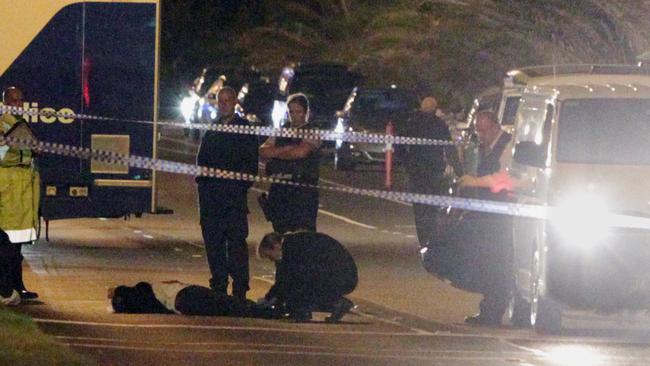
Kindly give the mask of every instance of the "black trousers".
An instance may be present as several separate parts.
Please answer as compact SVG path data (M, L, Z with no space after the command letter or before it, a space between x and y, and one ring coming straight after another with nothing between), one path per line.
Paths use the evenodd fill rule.
M20 291L25 289L22 280L22 265L21 244L14 244L10 242L8 236L4 231L0 230L0 294L4 297L11 295L13 289Z
M341 273L324 273L317 271L310 272L305 270L301 275L294 276L295 281L288 287L286 297L286 306L288 311L303 310L315 310L328 311L333 303L340 299L343 296L352 292L356 287L358 279L356 275Z
M248 225L246 213L233 211L231 215L207 219L201 225L208 263L211 274L210 285L214 291L225 293L228 286L228 276L232 277L232 292L234 296L243 297L249 289L249 258L246 238L248 234Z
M249 274L248 249L246 240L249 231L247 218L248 210L246 205L247 199L247 190L237 186L228 185L218 181L199 182L198 189L201 228L205 246L207 259L211 274L210 287L214 290L225 294L229 283L229 275L232 279L233 296L243 298L249 289Z
M413 207L416 230L418 241L421 247L426 246L428 242L432 239L435 232L435 228L437 224L436 220L440 207L431 205L414 203ZM440 176L426 176L424 174L416 176L409 175L409 189L413 192L431 195L438 195L443 194L443 178Z
M188 315L219 316L231 314L234 303L232 298L222 293L216 292L209 288L196 285L191 285L181 290L177 295L175 301L175 307L181 314Z
M431 240L435 232L435 228L437 224L436 221L440 208L436 206L414 203L413 206L416 230L418 241L421 247L426 246L429 241Z
M475 234L473 263L477 271L475 276L483 281L478 291L484 297L478 306L482 315L500 320L506 310L514 283L513 276L512 216L486 213L472 213L473 223L478 230Z
M274 231L283 234L290 231L305 230L315 232L319 201L319 195L317 189L300 187L296 187L279 184L272 184L269 190L268 197L268 203L271 215L271 221Z

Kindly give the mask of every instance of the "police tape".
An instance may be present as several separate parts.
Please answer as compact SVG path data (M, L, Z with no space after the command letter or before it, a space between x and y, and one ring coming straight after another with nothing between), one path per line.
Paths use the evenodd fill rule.
M111 164L119 164L137 168L148 169L172 173L190 175L198 177L205 177L261 183L280 184L306 188L320 189L342 193L385 199L396 200L410 203L431 205L459 209L533 218L547 218L546 207L532 205L446 196L413 193L328 185L313 185L295 182L281 179L225 170L166 160L133 155L127 155L115 152L67 145L63 144L0 136L0 145L6 144L21 149L30 149L36 152L93 160Z
M30 140L0 136L0 146L7 144L21 149L28 148L37 152L93 160L111 164L120 164L133 167L186 175L252 182L286 185L300 187L326 190L336 192L390 200L396 200L416 204L423 204L463 210L499 214L520 217L546 220L566 216L562 208L518 203L484 200L459 197L413 193L328 185L313 185L284 180L271 177L262 177L258 175L230 171L147 157L121 154L116 152L79 147L56 143ZM650 230L650 219L644 217L609 213L600 218L611 227L615 227Z
M465 141L459 141L439 140L426 138L402 136L397 136L375 133L355 132L357 131L337 132L332 130L289 128L279 128L259 126L208 124L191 124L168 121L154 121L131 119L124 119L84 114L70 113L50 110L36 110L0 105L0 113L6 113L31 116L38 115L48 117L60 117L70 119L77 119L93 121L112 121L145 124L157 124L163 126L168 126L176 128L186 128L229 133L294 138L330 141L342 141L354 143L390 144L407 145L451 146L466 143Z

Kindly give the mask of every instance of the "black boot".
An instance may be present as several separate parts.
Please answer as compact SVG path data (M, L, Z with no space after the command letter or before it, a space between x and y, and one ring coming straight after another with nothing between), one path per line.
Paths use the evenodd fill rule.
M11 244L18 246L15 250L14 262L12 268L12 274L13 280L12 280L14 288L19 294L22 300L32 300L38 298L38 294L35 292L28 291L25 286L23 279L23 270L22 263L24 258L21 252L22 244Z
M335 323L340 321L340 319L352 309L354 308L354 303L350 300L342 296L339 300L334 303L332 308L332 312L330 316L325 318L326 323Z

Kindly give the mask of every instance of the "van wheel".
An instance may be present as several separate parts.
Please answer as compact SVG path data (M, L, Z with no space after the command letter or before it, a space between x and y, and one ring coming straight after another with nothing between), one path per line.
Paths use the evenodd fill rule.
M513 326L523 328L527 328L531 326L531 305L515 290L512 295L509 304L507 313L509 321Z
M559 333L562 327L562 313L559 305L552 300L544 297L535 297L531 306L531 322L536 332L548 334L555 334Z
M533 297L530 309L530 322L537 333L555 334L561 330L562 324L562 310L558 303L541 294L540 284L541 278L541 265L538 252L536 252L533 259L533 276L532 289Z

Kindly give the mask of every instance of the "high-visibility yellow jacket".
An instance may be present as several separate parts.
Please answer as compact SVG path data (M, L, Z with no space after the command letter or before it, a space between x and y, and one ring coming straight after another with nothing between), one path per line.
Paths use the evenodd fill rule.
M29 243L37 239L37 229L39 225L38 211L40 195L40 178L34 164L32 151L28 149L15 149L5 145L0 145L0 228L7 233L12 243ZM0 115L0 130L4 135L19 119L11 114Z

